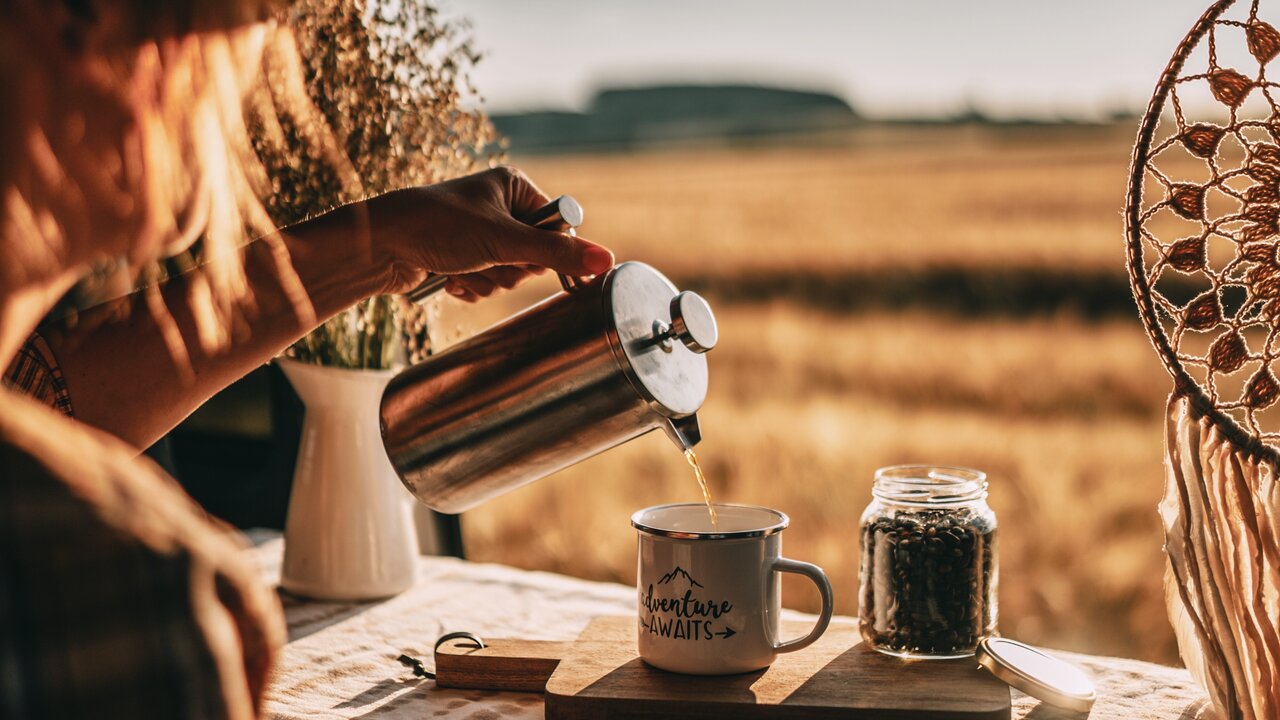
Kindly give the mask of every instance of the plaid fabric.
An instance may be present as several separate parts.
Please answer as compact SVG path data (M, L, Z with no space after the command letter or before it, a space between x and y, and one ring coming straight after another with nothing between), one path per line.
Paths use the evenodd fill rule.
M151 552L143 544L107 530L84 503L71 496L63 485L40 478L42 471L27 457L15 457L8 447L0 452L0 555L4 563L0 572L0 718L137 718L222 717L227 715L216 683L192 683L196 677L217 678L210 648L195 645L200 635L188 602L189 556L177 553L170 557Z
M33 334L22 347L2 378L3 383L70 417L74 415L70 397L65 380L52 350L39 334Z
M198 509L173 481L121 442L63 419L11 391L0 389L0 718L176 718L248 720L254 715L245 669L264 665L283 634L278 603L224 533L200 517ZM260 628L243 622L251 614L265 622Z

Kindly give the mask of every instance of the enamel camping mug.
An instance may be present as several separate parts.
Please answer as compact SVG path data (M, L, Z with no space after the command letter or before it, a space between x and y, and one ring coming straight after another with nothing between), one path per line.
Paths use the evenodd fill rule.
M657 506L636 512L630 521L638 532L639 656L650 666L678 673L708 675L743 673L769 666L779 654L801 650L819 639L828 627L833 610L833 592L825 573L818 566L781 557L781 533L790 522L784 513L764 507L717 504L718 526L711 525L707 506L696 503ZM804 637L787 640L778 638L781 606L780 572L803 574L814 582L821 595L822 607L815 627Z
M682 451L701 440L697 414L707 394L708 373L705 353L717 344L717 327L709 305L694 292L681 292L654 267L627 261L584 283L562 278L563 291L409 369L391 381L382 398L380 418L384 447L403 484L422 502L440 512L460 513L494 496L546 476L654 429L663 429ZM581 221L581 208L564 196L526 221L549 230L568 230Z

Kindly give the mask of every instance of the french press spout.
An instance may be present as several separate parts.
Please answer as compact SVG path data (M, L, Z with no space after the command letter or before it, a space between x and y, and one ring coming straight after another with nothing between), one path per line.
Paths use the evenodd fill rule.
M657 270L641 262L623 262L601 276L588 279L561 278L563 290L467 340L404 371L390 382L381 401L381 432L389 458L407 488L420 500L437 511L459 513L499 494L541 478L660 427L682 451L694 447L702 439L697 413L705 399L708 385L706 353L717 345L718 331L714 315L705 299L690 291L681 292ZM581 207L565 195L525 220L551 231L570 231L582 221ZM429 278L434 290L443 285L443 279Z

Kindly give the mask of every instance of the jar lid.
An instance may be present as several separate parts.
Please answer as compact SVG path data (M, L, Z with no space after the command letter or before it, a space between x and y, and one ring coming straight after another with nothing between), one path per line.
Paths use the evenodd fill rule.
M998 637L986 637L979 642L976 657L980 665L1005 683L1050 705L1079 712L1089 712L1096 699L1096 693L1092 682L1077 666L1058 659L1020 642Z
M603 291L610 341L619 364L637 391L658 412L669 417L682 417L695 413L705 401L708 384L707 360L703 353L715 346L718 333L709 306L693 292L682 293L663 275L648 265L633 261L619 264L607 275Z

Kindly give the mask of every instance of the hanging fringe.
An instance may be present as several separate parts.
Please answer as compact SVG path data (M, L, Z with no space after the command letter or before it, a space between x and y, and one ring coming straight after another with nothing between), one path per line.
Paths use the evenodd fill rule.
M1280 489L1275 466L1233 445L1208 418L1197 412L1186 397L1174 394L1169 400L1166 430L1166 491L1158 509L1164 526L1167 558L1166 601L1184 662L1209 695L1220 716L1234 720L1274 720L1280 717Z

